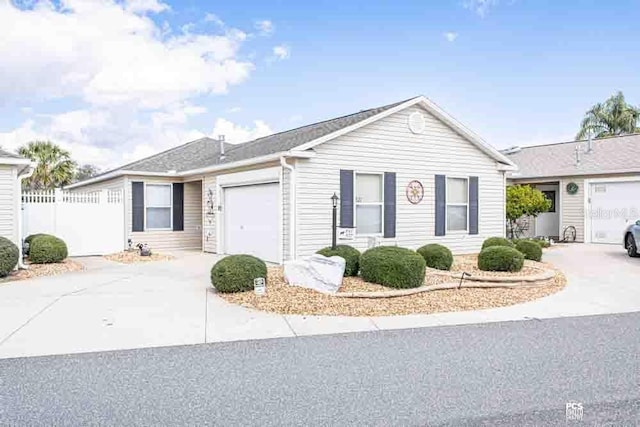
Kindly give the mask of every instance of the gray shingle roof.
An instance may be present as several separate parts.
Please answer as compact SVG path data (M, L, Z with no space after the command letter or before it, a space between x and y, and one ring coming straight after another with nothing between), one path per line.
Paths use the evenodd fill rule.
M7 151L0 148L0 157L11 158L19 159L23 159L24 158L18 155Z
M105 173L121 170L165 173L170 170L180 172L248 159L290 150L301 145L360 122L403 103L409 100L399 102L320 122L278 133L240 144L225 144L225 159L220 159L219 141L209 138L202 138L123 166Z
M503 153L519 167L518 171L511 176L515 179L528 178L591 175L632 172L640 172L640 134L621 136L596 139L592 140L593 152L586 154L588 141L576 141L545 145L524 147L519 151L511 154ZM580 163L576 165L575 147L579 147L580 157Z

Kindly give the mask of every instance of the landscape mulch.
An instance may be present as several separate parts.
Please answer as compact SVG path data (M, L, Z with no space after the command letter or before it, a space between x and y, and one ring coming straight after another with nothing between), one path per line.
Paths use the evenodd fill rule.
M256 296L253 291L233 294L218 294L226 301L259 310L283 314L312 315L378 316L465 311L507 306L538 299L560 291L567 284L563 274L556 270L556 276L535 286L524 286L520 288L484 288L480 289L470 288L439 290L400 297L371 299L367 298L339 298L301 287L289 285L285 282L282 267L271 267L268 272L266 296ZM390 288L366 282L358 277L348 277L343 279L343 284L339 292L376 292L393 290ZM452 278L426 273L424 285L431 285L452 282ZM541 268L548 269L553 267L544 263ZM459 265L463 265L465 259L461 259Z
M70 272L83 270L84 266L76 261L69 259L65 259L62 263L40 264L36 264L26 263L28 269L21 270L17 270L11 273L6 277L0 280L0 282L4 281L23 280L38 277L49 276L53 276Z
M164 261L176 258L170 255L153 253L149 256L141 256L137 250L135 251L125 251L107 255L104 256L105 259L115 262L126 264L140 263L158 261Z

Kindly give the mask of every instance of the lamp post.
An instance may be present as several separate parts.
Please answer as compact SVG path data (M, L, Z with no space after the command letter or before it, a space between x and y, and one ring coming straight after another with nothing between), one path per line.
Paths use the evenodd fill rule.
M333 209L332 212L332 249L336 249L337 231L337 206L339 198L336 194L335 191L332 197L331 197Z

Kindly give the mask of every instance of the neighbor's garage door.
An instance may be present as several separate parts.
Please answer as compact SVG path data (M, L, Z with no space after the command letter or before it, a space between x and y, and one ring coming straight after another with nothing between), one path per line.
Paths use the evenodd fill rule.
M640 181L630 182L590 183L591 215L591 241L595 243L605 243L622 244L624 230L628 221L635 221L640 219Z
M266 261L279 262L278 250L279 244L279 183L268 183L224 188L224 236L225 254L251 254Z

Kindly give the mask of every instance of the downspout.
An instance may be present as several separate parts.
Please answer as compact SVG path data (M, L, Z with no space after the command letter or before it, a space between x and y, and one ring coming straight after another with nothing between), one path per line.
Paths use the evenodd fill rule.
M24 263L23 244L23 231L22 196L22 180L31 177L35 170L36 163L31 163L19 172L17 178L17 191L18 197L16 197L16 204L18 236L18 245L19 251L18 268L23 269L27 269L27 267ZM26 169L26 173L21 173L25 171Z
M289 194L289 254L291 261L296 259L295 237L296 227L295 229L296 219L296 201L295 197L296 189L296 177L295 168L287 163L285 157L281 157L280 162L281 166L290 171Z

